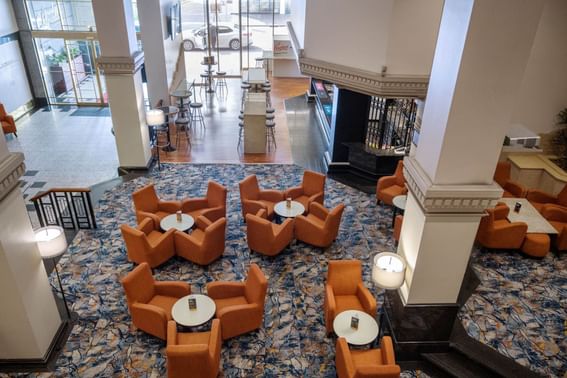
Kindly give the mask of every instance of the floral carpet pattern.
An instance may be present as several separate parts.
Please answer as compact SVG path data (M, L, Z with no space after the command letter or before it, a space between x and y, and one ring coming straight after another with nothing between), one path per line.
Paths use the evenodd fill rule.
M57 364L56 373L44 373L37 376L94 377L120 376L137 377L144 376L157 377L166 375L165 343L134 328L131 323L120 278L132 270L133 264L128 262L119 226L124 223L136 225L130 193L153 181L161 199L178 199L205 195L207 180L212 179L228 187L226 248L223 257L205 268L176 257L154 270L156 280L182 280L191 283L193 293L203 293L208 282L215 280L239 281L244 279L250 262L258 264L269 281L263 328L257 331L228 340L223 343L221 359L221 377L335 377L335 337L326 337L322 310L324 286L328 259L360 259L363 263L364 282L375 295L380 306L383 296L370 282L370 259L376 252L394 250L391 225L392 210L376 205L374 197L329 179L326 184L325 207L330 208L344 202L346 206L337 240L330 248L323 250L297 242L278 256L270 258L250 251L247 246L237 183L249 174L256 174L262 188L284 189L300 183L304 169L293 165L260 165L162 164L162 170L122 184L106 193L95 210L99 229L80 232L60 262L60 272L67 297L79 319ZM483 282L459 314L469 334L543 374L558 375L565 369L567 350L564 325L567 291L565 257L548 256L544 261L529 260L517 255L474 253L475 268ZM425 376L424 372L404 371L402 377Z

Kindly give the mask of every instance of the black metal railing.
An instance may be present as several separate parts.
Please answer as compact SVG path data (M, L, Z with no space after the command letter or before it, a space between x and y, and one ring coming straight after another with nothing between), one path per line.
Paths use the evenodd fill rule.
M88 229L97 228L94 212L90 195L90 189L86 188L54 188L47 191L42 192L30 199L34 204L35 208L41 227L56 225L63 227L65 229Z
M388 98L372 97L366 134L365 145L374 149L386 149L402 147L409 147L412 137L416 115L417 107L414 99L394 99Z

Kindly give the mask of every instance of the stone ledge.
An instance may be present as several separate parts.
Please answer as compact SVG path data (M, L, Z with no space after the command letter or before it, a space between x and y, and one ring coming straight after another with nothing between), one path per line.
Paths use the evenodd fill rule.
M11 192L13 188L17 186L19 178L24 174L25 170L24 157L23 153L17 152L9 154L4 160L0 162L0 200L2 200L7 194Z

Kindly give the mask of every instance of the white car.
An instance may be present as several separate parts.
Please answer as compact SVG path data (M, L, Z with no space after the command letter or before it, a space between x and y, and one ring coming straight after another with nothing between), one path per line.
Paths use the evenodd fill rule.
M217 33L218 37L218 47L223 48L229 48L233 50L239 50L241 45L240 40L240 30L237 25L219 24ZM185 51L190 51L194 49L205 49L206 47L207 28L203 26L190 30L184 31L183 34L184 37L183 44ZM248 32L242 31L242 38L245 46L252 44L252 33ZM216 48L216 46L211 46L211 48Z

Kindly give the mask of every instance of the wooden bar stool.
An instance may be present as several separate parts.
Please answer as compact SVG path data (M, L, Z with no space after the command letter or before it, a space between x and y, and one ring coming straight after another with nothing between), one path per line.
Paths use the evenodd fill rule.
M226 73L227 72L222 71L218 71L217 74L217 79L215 87L215 91L218 89L216 88L220 88L220 90L223 90L223 88L227 90Z
M266 126L266 141L269 152L271 150L271 146L273 143L274 149L278 149L277 148L275 137L275 125L276 127L275 121L271 120L267 120L265 124Z

